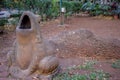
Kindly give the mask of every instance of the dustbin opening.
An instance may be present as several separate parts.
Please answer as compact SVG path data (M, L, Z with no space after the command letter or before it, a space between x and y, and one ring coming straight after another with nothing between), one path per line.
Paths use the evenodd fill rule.
M22 20L20 25L20 29L31 29L31 24L29 16L25 15L24 16Z

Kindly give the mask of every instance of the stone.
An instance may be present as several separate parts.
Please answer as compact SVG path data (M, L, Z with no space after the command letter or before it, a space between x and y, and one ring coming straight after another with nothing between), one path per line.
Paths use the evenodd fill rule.
M35 74L45 75L44 74L52 76L52 74L56 73L57 70L59 66L59 62L57 58L52 54L47 51L47 46L44 42L42 36L40 32L40 27L35 15L31 12L27 11L23 13L21 17L18 25L16 29L16 39L13 47L13 51L9 52L7 56L9 63L9 70L12 76L16 77L17 78L23 78L25 79L26 77L31 75L38 71L40 72Z

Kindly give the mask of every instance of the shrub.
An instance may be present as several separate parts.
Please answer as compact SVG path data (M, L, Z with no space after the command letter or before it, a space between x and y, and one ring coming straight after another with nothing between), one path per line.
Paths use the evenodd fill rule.
M90 14L91 15L95 16L98 15L102 15L100 14L105 15L111 15L112 14L110 5L96 4L93 3L89 1L83 4L81 9L84 11L88 11Z
M20 14L14 14L9 17L20 17L22 15Z
M71 2L73 6L72 8L74 13L79 13L81 9L82 5L83 4L79 1L73 1Z
M3 32L4 30L4 26L7 22L7 20L5 19L0 19L0 32Z
M8 22L7 19L0 19L0 26L3 26Z
M63 1L62 7L65 7L66 9L65 17L66 16L70 16L74 13L79 13L81 9L82 5L83 4L79 1Z

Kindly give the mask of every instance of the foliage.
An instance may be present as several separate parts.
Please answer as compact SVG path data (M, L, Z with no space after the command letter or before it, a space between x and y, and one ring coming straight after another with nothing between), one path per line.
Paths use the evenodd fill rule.
M0 26L4 26L7 22L7 19L0 19Z
M116 60L118 61L115 61L112 65L113 69L114 68L120 69L120 60Z
M44 1L46 2L42 1L43 2L45 3L42 3L43 6L40 7L39 5L40 9L42 7L42 8L39 12L42 17L43 17L43 14L47 16L45 17L50 19L53 18L57 18L55 17L59 16L59 9L58 0L53 0L49 1Z
M4 0L5 2L4 1L6 8L11 9L26 10L28 10L40 15L41 15L41 18L48 18L50 19L58 17L60 14L60 4L59 6L60 1L58 0ZM94 3L89 0L82 0L84 1L78 0L63 0L62 3L62 7L65 7L66 9L65 17L66 16L70 16L75 13L80 13L82 9L82 11L88 11L88 13L94 16L95 14L95 16L98 15L110 15L113 13L110 10L111 7L109 5L105 5Z
M9 17L20 17L22 15L20 14L13 14Z
M111 15L111 10L110 12L111 7L107 5L103 5L97 4L95 8L94 7L95 15L102 15L100 14L107 15Z
M63 6L66 10L66 12L72 12L73 3L72 5L72 3L67 1L63 1L62 8Z
M115 15L116 15L120 14L120 9L116 9L118 10L112 10L112 14Z
M120 2L120 0L115 0L116 2Z
M93 61L88 61L90 62L87 62L80 66L80 69L84 69L88 70L89 69L93 69L93 66L97 63Z
M112 15L111 9L110 5L99 4L90 2L89 0L88 2L84 3L81 9L84 11L88 11L90 14L94 16L95 14L95 16L98 15L102 15L100 14L105 15Z
M68 73L62 73L53 78L53 80L87 80L87 76L85 75L79 75L77 74L71 75Z
M13 25L17 25L19 20L19 17L15 17L17 18L12 18L8 19L8 24Z
M89 74L79 75L81 74L71 74L73 75L69 74L69 72L62 73L53 78L53 80L109 80L110 75L109 74L104 72L100 70L101 71L97 70L99 71L94 71Z
M70 16L75 13L79 13L81 10L82 3L79 1L63 1L62 8L63 6L66 10L65 16Z
M0 32L3 32L4 30L4 26L7 22L7 19L0 19Z
M110 74L105 72L102 70L94 70L94 67L93 67L96 63L96 61L88 61L84 63L82 64L84 65L73 66L68 68L66 72L58 74L58 75L53 78L53 80L109 80ZM80 69L87 71L85 70L89 70L89 73L85 74L82 74L82 75L78 73L74 73L74 70L76 71L77 70L82 70ZM72 71L73 73L71 73Z
M69 67L68 66L68 70L75 69L73 70L78 69L88 70L93 69L93 67L96 63L96 61L88 61L86 62L82 65L75 66Z
M90 80L109 80L110 74L108 73L106 73L101 70L96 70L98 71L94 71L90 73L88 77L89 79Z
M81 9L82 5L83 4L79 1L73 1L71 2L73 5L72 9L73 7L73 12L75 13L79 13Z
M94 4L89 1L85 3L84 3L81 8L83 11L87 11L85 10L89 11L93 10L95 6L95 4Z
M5 0L5 2L6 8L22 10L29 10L33 12L41 15L41 17L45 17L43 16L46 15L46 18L51 18L49 19L54 18L55 18L60 15L60 13L59 0L16 0L18 1L10 0ZM62 7L65 7L66 9L66 13L67 11L66 15L70 15L74 13L79 13L79 12L81 9L82 3L79 1L63 1L62 5L63 3Z

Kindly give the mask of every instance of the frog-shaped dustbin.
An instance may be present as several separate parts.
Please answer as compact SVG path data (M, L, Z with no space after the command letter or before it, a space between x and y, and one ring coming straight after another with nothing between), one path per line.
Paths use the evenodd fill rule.
M45 45L40 31L40 26L37 20L36 19L36 15L31 12L27 11L23 13L20 19L18 26L16 28L16 38L15 42L13 46L13 50L9 52L7 56L9 63L9 71L11 75L17 78L25 78L32 75L37 74L41 80L47 80L52 79L52 76L58 72L59 65L59 61L58 61L57 57L56 57L52 55L48 55L50 54L46 52L46 46L48 45ZM45 79L42 77L40 77L41 76L43 76L47 79Z

